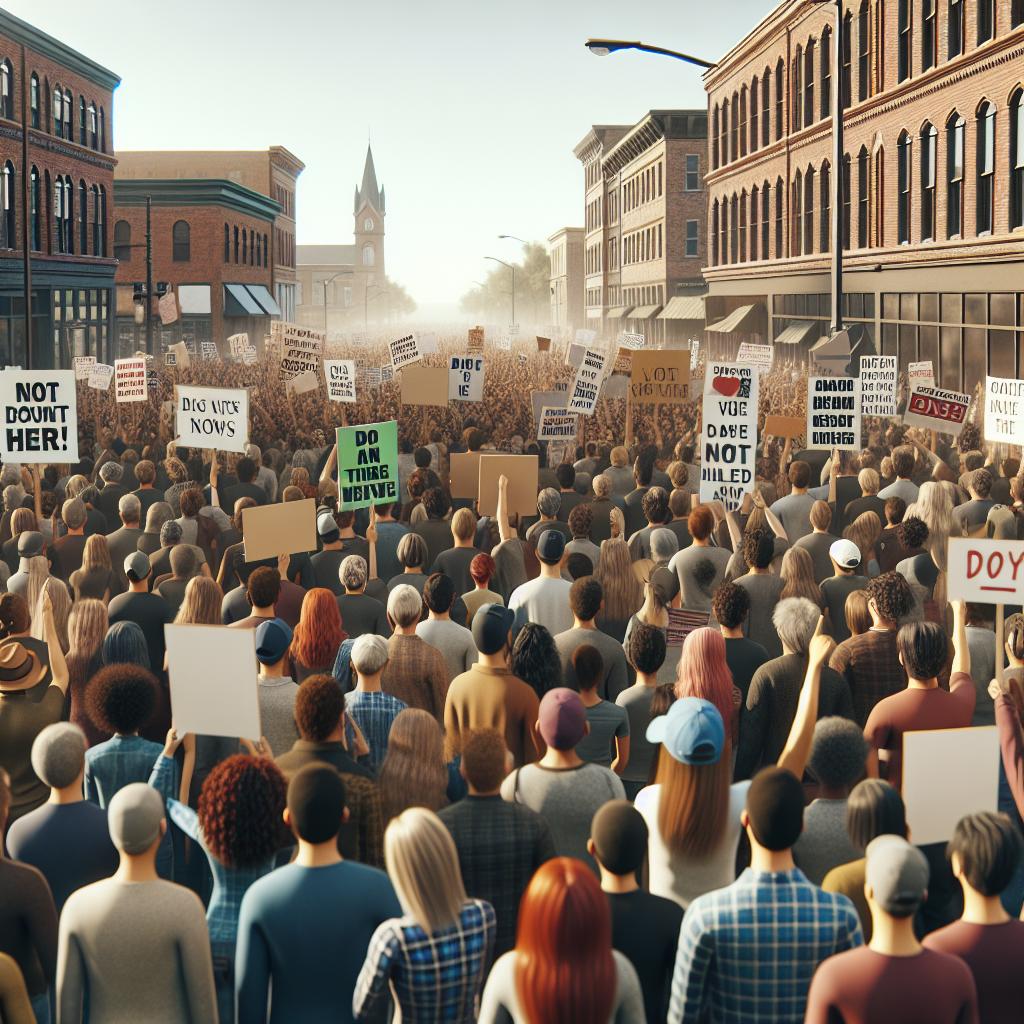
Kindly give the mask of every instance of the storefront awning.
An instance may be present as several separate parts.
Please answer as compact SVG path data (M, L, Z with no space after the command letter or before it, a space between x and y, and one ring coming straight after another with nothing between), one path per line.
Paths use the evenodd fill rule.
M758 326L758 322L764 311L764 306L760 302L740 307L730 313L723 319L706 327L707 332L722 333L751 333Z
M704 296L675 296L669 300L662 312L658 315L658 319L684 320L703 321L705 316Z
M243 284L224 284L224 317L255 317L268 315Z
M654 305L640 306L633 309L628 315L628 319L635 320L645 320L652 317L661 307L659 303Z
M817 322L811 321L799 321L788 324L774 340L775 345L801 345L806 343L817 336L818 326Z
M275 316L281 316L282 312L278 304L273 296L265 286L257 284L258 285L246 285L245 288L258 304L268 315Z
M628 306L619 306L610 308L605 315L607 319L623 319L632 307Z

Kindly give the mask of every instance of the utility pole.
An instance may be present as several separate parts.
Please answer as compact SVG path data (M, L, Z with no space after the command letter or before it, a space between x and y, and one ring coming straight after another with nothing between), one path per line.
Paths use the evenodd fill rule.
M22 187L22 227L23 275L24 328L26 369L34 368L31 269L30 181L29 146L28 141L30 124L28 95L26 46L21 44L21 75L22 163L21 181Z
M843 312L843 275L844 239L843 235L844 213L842 206L845 187L844 142L844 114L842 80L845 27L842 0L835 0L835 22L833 36L831 87L832 127L832 147L833 151L830 205L830 215L832 235L831 286L831 333L835 335L844 329Z
M146 351L148 355L153 355L152 303L153 289L152 244L152 227L151 222L152 196L147 194L146 201L146 275L145 322L146 344Z

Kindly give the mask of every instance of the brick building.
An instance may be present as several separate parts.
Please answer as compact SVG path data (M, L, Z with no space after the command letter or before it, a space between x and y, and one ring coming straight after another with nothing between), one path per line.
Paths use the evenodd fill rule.
M932 359L941 385L971 389L986 373L1017 377L1024 369L1021 340L1024 323L1024 119L1021 100L1024 59L1024 4L1018 0L850 1L844 14L845 38L837 67L832 59L833 9L794 1L782 3L705 75L711 130L709 144L708 329L726 351L738 337L764 336L798 355L827 331L831 312L829 280L831 122L829 102L832 75L838 75L844 106L845 149L841 223L845 252L845 317L868 335L881 353L898 355L901 366L918 359Z
M107 226L114 165L112 112L114 91L121 80L112 72L7 12L0 9L0 364L42 367L69 365L72 354L105 354L112 330L115 263L110 253ZM32 353L26 353L26 323L24 298L23 235L27 226L30 248ZM23 161L23 109L28 115L28 161Z
M653 341L686 337L702 326L704 284L701 273L704 260L706 204L703 185L707 147L707 117L705 111L653 110L634 126L595 126L573 151L585 166L585 303L588 326L606 333L627 330L643 333Z
M584 228L563 227L549 237L550 293L550 323L559 330L572 332L586 326L584 312Z
M222 348L227 336L247 331L253 344L259 347L272 319L282 314L272 292L274 280L272 232L281 209L278 203L261 193L231 181L218 179L154 178L117 179L114 183L114 254L117 259L117 356L124 356L146 347L145 325L136 322L135 285L146 282L146 201L151 198L153 282L167 282L176 295L180 314L177 322L162 327L153 301L153 350L157 355L181 340L198 353L202 342L212 341Z

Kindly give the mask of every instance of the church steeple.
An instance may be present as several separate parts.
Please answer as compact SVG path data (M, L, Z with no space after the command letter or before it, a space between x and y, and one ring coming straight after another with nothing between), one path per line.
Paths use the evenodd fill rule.
M371 146L368 143L361 186L356 190L354 213L358 213L363 203L368 203L381 214L385 214L384 203L384 190L378 186Z

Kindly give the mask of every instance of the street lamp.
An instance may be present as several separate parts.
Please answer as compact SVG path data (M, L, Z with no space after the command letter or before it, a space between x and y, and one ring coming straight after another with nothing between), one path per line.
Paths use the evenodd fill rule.
M514 235L506 234L499 234L497 237L501 240L505 240L509 239L518 241L524 245L530 244L526 240Z
M510 269L511 273L511 281L512 285L511 298L511 323L515 324L515 265L492 256L485 256L484 258L498 263Z
M328 330L328 313L327 290L329 284L339 277L346 276L353 276L355 271L341 271L336 273L322 282L324 294L324 333L326 334Z
M364 331L368 330L368 303L371 289L375 292L374 297L375 298L389 293L389 288L385 286L377 286L367 285L364 291Z
M612 53L624 50L635 50L673 58L708 69L715 68L716 64L684 53L635 41L608 39L588 39L584 45L596 56L607 56Z

